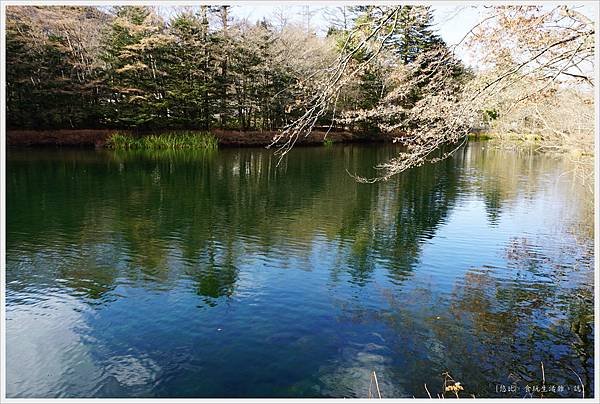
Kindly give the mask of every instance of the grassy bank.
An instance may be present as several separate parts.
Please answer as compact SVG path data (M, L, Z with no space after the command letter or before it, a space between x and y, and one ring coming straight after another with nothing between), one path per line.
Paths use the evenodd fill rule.
M213 135L203 132L194 132L188 131L186 132L170 132L157 135L151 135L140 137L122 133L114 133L106 140L106 147L117 150L127 150L134 149L149 150L172 149L196 149L213 150L218 148L218 141Z
M34 147L38 146L55 147L81 147L110 148L123 150L135 148L153 150L159 150L158 145L173 144L172 148L185 149L180 145L174 146L181 143L189 144L188 139L179 139L186 134L199 135L208 135L215 138L219 147L263 147L271 144L278 131L248 131L213 129L209 132L194 130L167 130L161 133L149 133L139 132L133 135L130 131L115 129L55 129L41 130L7 129L7 145L13 147ZM393 137L379 134L368 136L343 130L331 130L328 134L326 130L315 129L308 136L299 138L296 144L298 146L314 146L326 144L325 140L330 140L334 143L343 143L368 142L373 143L392 142ZM178 142L164 141L165 135L174 135L178 138ZM108 142L112 137L117 135L126 137L126 139L115 137L114 142ZM153 140L146 140L143 144L141 138L153 137ZM197 142L197 138L191 142Z

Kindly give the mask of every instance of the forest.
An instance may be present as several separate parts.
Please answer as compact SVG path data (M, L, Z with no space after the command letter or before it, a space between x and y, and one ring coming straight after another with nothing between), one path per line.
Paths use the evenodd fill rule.
M21 7L8 10L7 66L9 126L42 128L151 127L207 129L218 127L244 130L280 128L300 114L294 105L308 96L313 89L309 77L334 59L348 38L348 30L333 23L324 39L298 25L281 25L265 19L255 24L230 18L229 6L203 6L196 10L181 10L167 22L153 8L125 6L104 10L93 7ZM394 60L409 63L421 52L443 43L430 27L432 17L429 9L418 15L406 6L394 30ZM339 100L339 109L373 108L386 93L384 70L381 66L361 73ZM352 19L345 24L363 24L376 17L370 7L351 7ZM365 51L352 56L357 62L370 56ZM324 116L323 123L330 123Z
M8 7L6 31L7 123L8 129L75 129L108 128L142 131L173 130L199 130L274 131L273 142L283 154L314 129L347 130L357 134L390 134L408 146L409 152L381 167L383 178L439 157L430 157L442 145L452 145L449 154L462 145L469 133L483 129L504 136L533 139L554 151L575 150L580 155L589 155L593 148L594 22L572 6L502 6L483 8L480 19L458 44L446 44L438 34L430 6L331 6L323 13L328 24L319 34L309 19L292 20L283 8L257 21L232 16L232 6L206 6L169 8L168 16L160 7L140 6L93 7L89 6ZM467 66L456 54L460 46L477 61Z

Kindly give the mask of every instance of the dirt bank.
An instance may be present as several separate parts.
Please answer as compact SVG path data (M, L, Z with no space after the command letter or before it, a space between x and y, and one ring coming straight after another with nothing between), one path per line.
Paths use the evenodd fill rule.
M60 130L46 130L42 131L28 130L7 130L7 145L17 147L48 146L85 147L95 147L100 148L104 146L109 136L118 131L113 129L62 129ZM214 130L210 132L217 138L220 146L268 146L277 132L273 131L246 131ZM382 142L391 141L393 137L380 135L368 136L354 134L347 131L333 130L328 133L325 129L312 131L309 136L299 138L296 145L315 145L322 144L325 138L329 139L335 143L368 142Z
M7 130L6 135L6 141L8 146L18 146L22 147L35 146L62 146L85 147L102 147L111 133L115 132L114 130L98 129L87 129L71 130L66 129L62 130L46 130L42 131L28 130Z

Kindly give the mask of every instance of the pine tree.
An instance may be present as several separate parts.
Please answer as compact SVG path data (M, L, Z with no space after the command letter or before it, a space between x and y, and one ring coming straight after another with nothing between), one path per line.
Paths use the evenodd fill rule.
M398 27L390 40L395 45L395 52L404 64L412 63L420 53L430 50L435 47L441 46L445 46L443 40L432 30L433 20L433 15L429 6L402 6L398 23Z
M171 62L168 68L166 95L170 122L176 126L209 130L212 123L212 112L215 108L213 96L215 90L213 62L211 55L214 49L208 26L205 6L199 15L189 12L177 15L169 25L169 32L174 41L170 50Z
M218 51L216 55L219 60L220 72L216 78L217 91L219 99L219 110L218 108L219 122L221 127L226 127L228 122L230 103L230 88L231 84L229 74L229 61L234 41L230 33L230 22L229 8L232 6L224 5L211 7L210 11L218 16L221 26L219 31L214 35L217 42Z
M113 123L133 127L163 126L167 124L169 115L165 95L167 69L170 64L170 49L173 38L165 33L165 24L150 7L136 6L115 7L115 16L106 39L104 59L109 66L107 81L113 90L113 95L108 105L114 109L109 114L112 118Z

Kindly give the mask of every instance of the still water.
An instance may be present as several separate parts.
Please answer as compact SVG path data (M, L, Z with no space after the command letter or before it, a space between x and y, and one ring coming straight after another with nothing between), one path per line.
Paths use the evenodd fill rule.
M463 397L524 397L529 389L542 388L542 362L548 396L590 397L593 393L593 248L591 195L570 174L567 162L528 150L499 150L489 143L472 142L447 161L411 170L384 183L358 184L346 172L372 176L374 165L393 156L398 150L391 146L338 146L294 149L278 168L271 151L260 149L225 149L212 153L124 153L72 150L9 150L7 168L6 312L7 396L17 397L368 397L372 371L376 371L382 397L427 397L424 383L434 397L443 392L444 371L463 384Z

